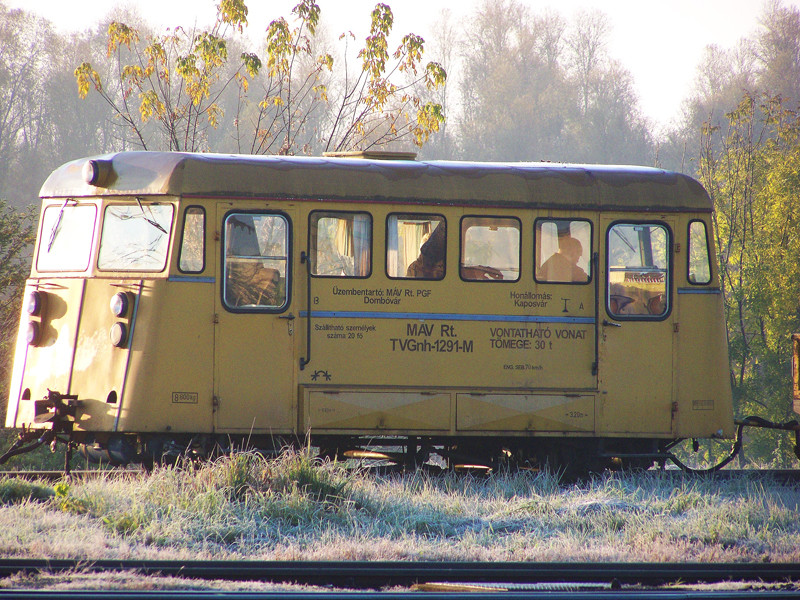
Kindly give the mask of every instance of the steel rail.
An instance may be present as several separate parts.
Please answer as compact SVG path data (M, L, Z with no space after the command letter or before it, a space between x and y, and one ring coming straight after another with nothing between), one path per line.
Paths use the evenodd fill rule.
M695 479L706 480L731 481L739 479L745 480L770 481L784 485L790 485L800 483L800 469L771 469L767 470L757 469L733 469L730 468L712 472L688 472L677 469L670 469L662 471L654 469L643 473L650 473L665 477L688 481Z
M626 600L796 600L800 597L798 591L782 590L708 591L687 590L575 591L520 591L492 590L484 592L473 591L464 593L448 592L341 592L275 591L261 592L186 590L127 591L113 590L70 591L53 590L0 590L0 599L11 598L22 600L169 600L175 599L230 600L364 600L371 598L386 600L452 600L465 597L471 600L618 600L622 597Z
M0 578L17 574L74 572L106 572L134 571L140 574L170 576L201 580L253 581L331 586L338 588L374 589L434 582L479 584L599 583L610 585L631 585L660 586L677 583L688 584L753 581L771 583L800 583L800 563L556 563L386 562L326 561L322 562L266 561L184 561L25 559L2 559L0 563Z

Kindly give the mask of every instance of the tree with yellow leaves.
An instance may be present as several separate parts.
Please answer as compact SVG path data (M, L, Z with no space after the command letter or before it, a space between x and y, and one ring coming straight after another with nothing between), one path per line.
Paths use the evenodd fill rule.
M711 195L715 208L716 245L719 253L720 277L725 304L731 362L731 379L740 415L755 414L780 422L793 418L790 368L791 346L790 333L800 332L800 205L797 201L800 191L800 113L789 108L780 97L747 94L733 112L727 113L727 130L707 124L704 129L699 178ZM768 457L773 453L777 465L786 456L791 457L787 436L780 436L776 452L774 439L759 449L751 447L751 453Z
M427 101L415 92L421 82L430 91L443 84L447 75L438 63L422 64L424 40L409 33L390 56L388 39L394 22L390 6L379 3L372 12L370 34L357 54L359 73L347 73L347 59L338 74L332 53L318 50L317 30L321 10L314 0L302 0L293 8L294 27L283 17L272 22L267 29L264 60L255 53L242 52L236 61L229 58L230 37L246 28L248 10L243 0L221 0L213 28L193 33L178 26L167 35L141 40L138 29L115 21L108 27L108 53L116 67L111 81L103 81L90 62L84 62L74 71L80 96L85 98L92 89L103 97L142 149L164 149L186 151L220 150L209 143L209 128L217 128L227 113L223 95L232 85L237 89L236 107L227 107L237 152L284 154L309 153L313 151L367 149L407 141L421 147L444 120L441 105ZM339 38L349 43L351 34Z

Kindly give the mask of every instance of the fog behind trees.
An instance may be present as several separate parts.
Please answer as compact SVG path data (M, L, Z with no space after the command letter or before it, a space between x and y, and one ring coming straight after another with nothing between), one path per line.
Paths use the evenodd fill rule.
M419 159L576 162L656 166L696 175L704 122L722 126L727 113L735 109L745 93L779 96L794 107L800 97L800 11L775 0L765 5L757 32L733 48L709 47L696 70L695 87L684 101L682 120L665 131L643 117L632 76L620 58L609 55L610 23L601 11L582 12L570 20L555 12L534 12L517 0L486 0L464 22L455 22L445 13L439 15L433 38L426 40L425 59L439 61L450 74L446 86L429 94L444 107L446 122L419 152ZM94 93L80 100L73 71L87 59L104 75L114 72L114 57L106 56L107 22L91 30L66 36L57 34L51 24L23 11L10 9L0 0L0 197L19 207L33 203L48 172L66 161L93 154L140 149L104 101ZM220 99L224 114L217 128L206 128L203 149L218 152L238 152L232 133L237 95L231 92ZM114 16L148 31L139 15L128 13ZM292 152L319 152L310 141ZM339 32L327 32L327 39L336 39ZM324 23L325 0L320 0ZM251 24L261 31L267 24ZM264 48L246 49L260 54Z

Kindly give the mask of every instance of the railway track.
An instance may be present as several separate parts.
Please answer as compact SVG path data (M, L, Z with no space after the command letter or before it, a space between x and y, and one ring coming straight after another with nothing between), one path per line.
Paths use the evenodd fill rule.
M313 562L276 561L154 561L35 559L1 559L0 564L0 578L20 574L81 572L88 573L131 571L147 576L160 575L195 580L253 581L277 583L290 583L348 589L373 590L397 586L409 588L422 584L481 585L512 590L521 586L541 586L558 584L578 587L594 584L594 589L618 590L625 586L659 587L675 584L709 584L732 581L797 585L795 593L800 593L800 563L661 563L529 563L519 562L497 563L441 562L365 562L341 561Z
M725 469L711 473L687 473L678 469L672 469L664 472L677 478L684 477L698 477L721 480L734 480L738 478L767 479L787 484L800 483L800 469L773 469L769 470L753 469Z
M386 600L450 600L464 597L465 590L421 593L417 591L399 592L383 592L372 594L361 592L305 592L283 591L272 592L202 591L137 591L125 592L104 590L100 591L71 591L15 590L11 591L0 591L0 598L12 598L22 600L171 600L177 599L226 600L366 600L371 597ZM470 600L587 600L615 600L621 598L628 600L795 600L800 597L797 592L784 590L752 590L719 592L691 590L681 591L576 591L496 590L477 591L471 589L466 597Z

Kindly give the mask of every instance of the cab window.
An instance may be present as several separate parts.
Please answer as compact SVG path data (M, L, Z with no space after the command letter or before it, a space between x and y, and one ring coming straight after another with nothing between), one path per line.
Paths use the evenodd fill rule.
M583 220L557 219L538 219L535 226L535 242L536 264L535 281L549 283L588 283L591 275L590 263L591 247L591 223Z
M205 213L203 207L188 207L185 212L181 248L179 262L179 271L187 273L198 273L203 271L205 250L204 246L205 234Z
M608 271L607 308L610 315L619 319L662 319L669 311L670 235L666 226L659 224L635 223L617 223L608 229L607 249Z
M706 226L703 221L695 220L690 223L689 228L688 276L689 283L699 285L704 285L710 283L711 279L711 275L709 249Z
M278 311L286 307L288 295L288 274L289 222L285 216L278 214L248 213L236 212L227 214L224 223L223 297L226 307L235 311Z
M518 219L512 218L467 216L462 219L461 228L460 277L467 281L518 281L520 274L520 235L521 227Z
M390 278L407 278L436 280L443 279L445 272L446 238L446 225L443 216L419 214L391 214L387 220L387 253L386 257L387 273Z
M98 269L110 271L139 271L158 272L163 270L166 265L173 214L173 204L144 203L139 200L136 204L110 205L105 208L98 258Z
M366 278L371 272L372 219L370 214L326 211L313 211L310 216L310 239L309 243L311 262L311 274L317 276Z
M51 205L44 210L36 266L37 270L42 272L55 271L84 271L88 268L94 240L95 225L97 209L94 205L79 205L69 200L60 205Z

